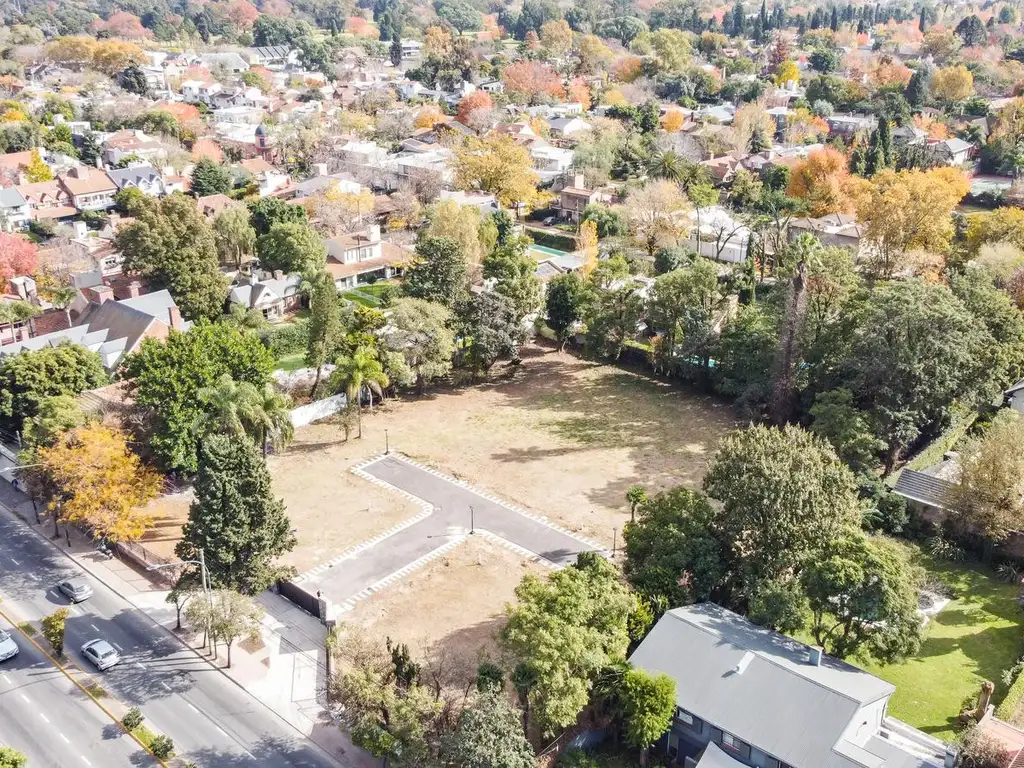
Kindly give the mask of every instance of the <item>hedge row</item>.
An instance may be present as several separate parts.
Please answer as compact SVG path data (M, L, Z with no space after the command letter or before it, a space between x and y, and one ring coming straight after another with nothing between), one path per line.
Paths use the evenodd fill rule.
M1001 720L1012 722L1024 698L1024 673L1018 675L1016 679L1007 692L1006 695L996 709L995 716Z
M576 250L577 246L576 238L571 235L561 235L541 230L534 229L527 227L526 234L533 240L535 244L563 251L572 252Z
M304 318L292 322L269 326L260 332L261 337L265 345L271 349L277 357L306 350L308 338L308 320Z

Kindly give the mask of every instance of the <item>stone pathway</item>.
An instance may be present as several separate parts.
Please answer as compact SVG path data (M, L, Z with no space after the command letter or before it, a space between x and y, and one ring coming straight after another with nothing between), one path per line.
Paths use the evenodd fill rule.
M358 601L387 586L454 547L470 534L483 536L524 556L556 568L571 564L582 551L605 552L599 545L569 532L543 518L512 506L493 496L395 453L365 461L352 469L354 473L376 484L402 494L420 505L422 510L418 515L377 537L354 548L298 577L295 581L312 594L319 591L330 604L347 611Z

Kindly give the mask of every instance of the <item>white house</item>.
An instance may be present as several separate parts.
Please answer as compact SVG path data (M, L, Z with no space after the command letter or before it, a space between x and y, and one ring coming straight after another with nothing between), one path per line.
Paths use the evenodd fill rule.
M214 120L215 124L225 123L234 124L258 125L262 123L266 116L265 112L260 108L248 106L232 106L219 109L213 111Z
M117 186L119 191L129 188L136 188L148 196L155 197L161 197L176 191L184 191L184 183L179 180L171 181L159 170L150 165L142 165L121 169L113 169L108 171L108 175Z
M333 277L337 286L342 289L353 287L359 284L393 277L400 273L402 264L410 258L411 254L392 244L382 242L380 226L372 225L366 231L344 234L323 241L328 253L327 270Z
M569 138L584 131L590 130L591 124L575 116L557 118L550 120L549 123L551 134L556 137Z
M26 229L32 217L29 202L16 187L0 188L0 220L5 231L10 232Z
M698 211L692 210L686 214L691 224L691 231L684 245L703 256L714 260L732 263L741 263L746 261L751 232L747 226L733 218L725 208L715 205Z
M404 39L401 41L402 53L402 60L407 59L416 58L421 55L424 44L420 41L409 39Z
M572 166L574 154L571 150L539 143L530 147L529 151L535 167L543 179L547 180L566 171Z
M213 101L214 97L223 90L223 86L217 82L210 82L199 80L189 80L181 83L182 95L186 101L195 102L201 102L209 104Z
M276 168L261 157L252 159L242 160L239 164L246 174L251 175L258 185L259 195L263 197L274 193L287 186L290 182L289 176Z

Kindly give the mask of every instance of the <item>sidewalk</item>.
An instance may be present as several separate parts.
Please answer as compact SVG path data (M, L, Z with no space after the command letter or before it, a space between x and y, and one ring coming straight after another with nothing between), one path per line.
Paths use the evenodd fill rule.
M325 648L326 629L319 621L276 594L266 592L257 598L265 610L259 643L236 643L232 650L232 668L226 668L226 650L221 647L218 661L210 660L220 671L314 742L346 768L377 768L379 761L355 747L327 715L323 706L326 683ZM52 540L95 579L105 584L207 659L207 651L201 647L202 636L187 629L176 631L176 609L165 601L169 590L157 587L143 574L116 557L109 558L97 552L93 543L77 531L72 530L68 547L62 526L60 538ZM0 486L0 503L12 510L32 528L48 539L53 536L53 524L36 525L31 501L4 481Z

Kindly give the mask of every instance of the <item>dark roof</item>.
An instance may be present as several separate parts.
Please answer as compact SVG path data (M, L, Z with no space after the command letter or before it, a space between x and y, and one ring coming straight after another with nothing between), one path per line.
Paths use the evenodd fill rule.
M125 350L131 350L143 335L156 318L149 314L117 301L108 301L101 304L92 303L77 324L86 326L89 332L108 330L107 339L125 339Z
M908 469L904 469L900 475L894 488L894 492L907 498L935 507L946 509L953 509L956 485L950 481L917 471Z

